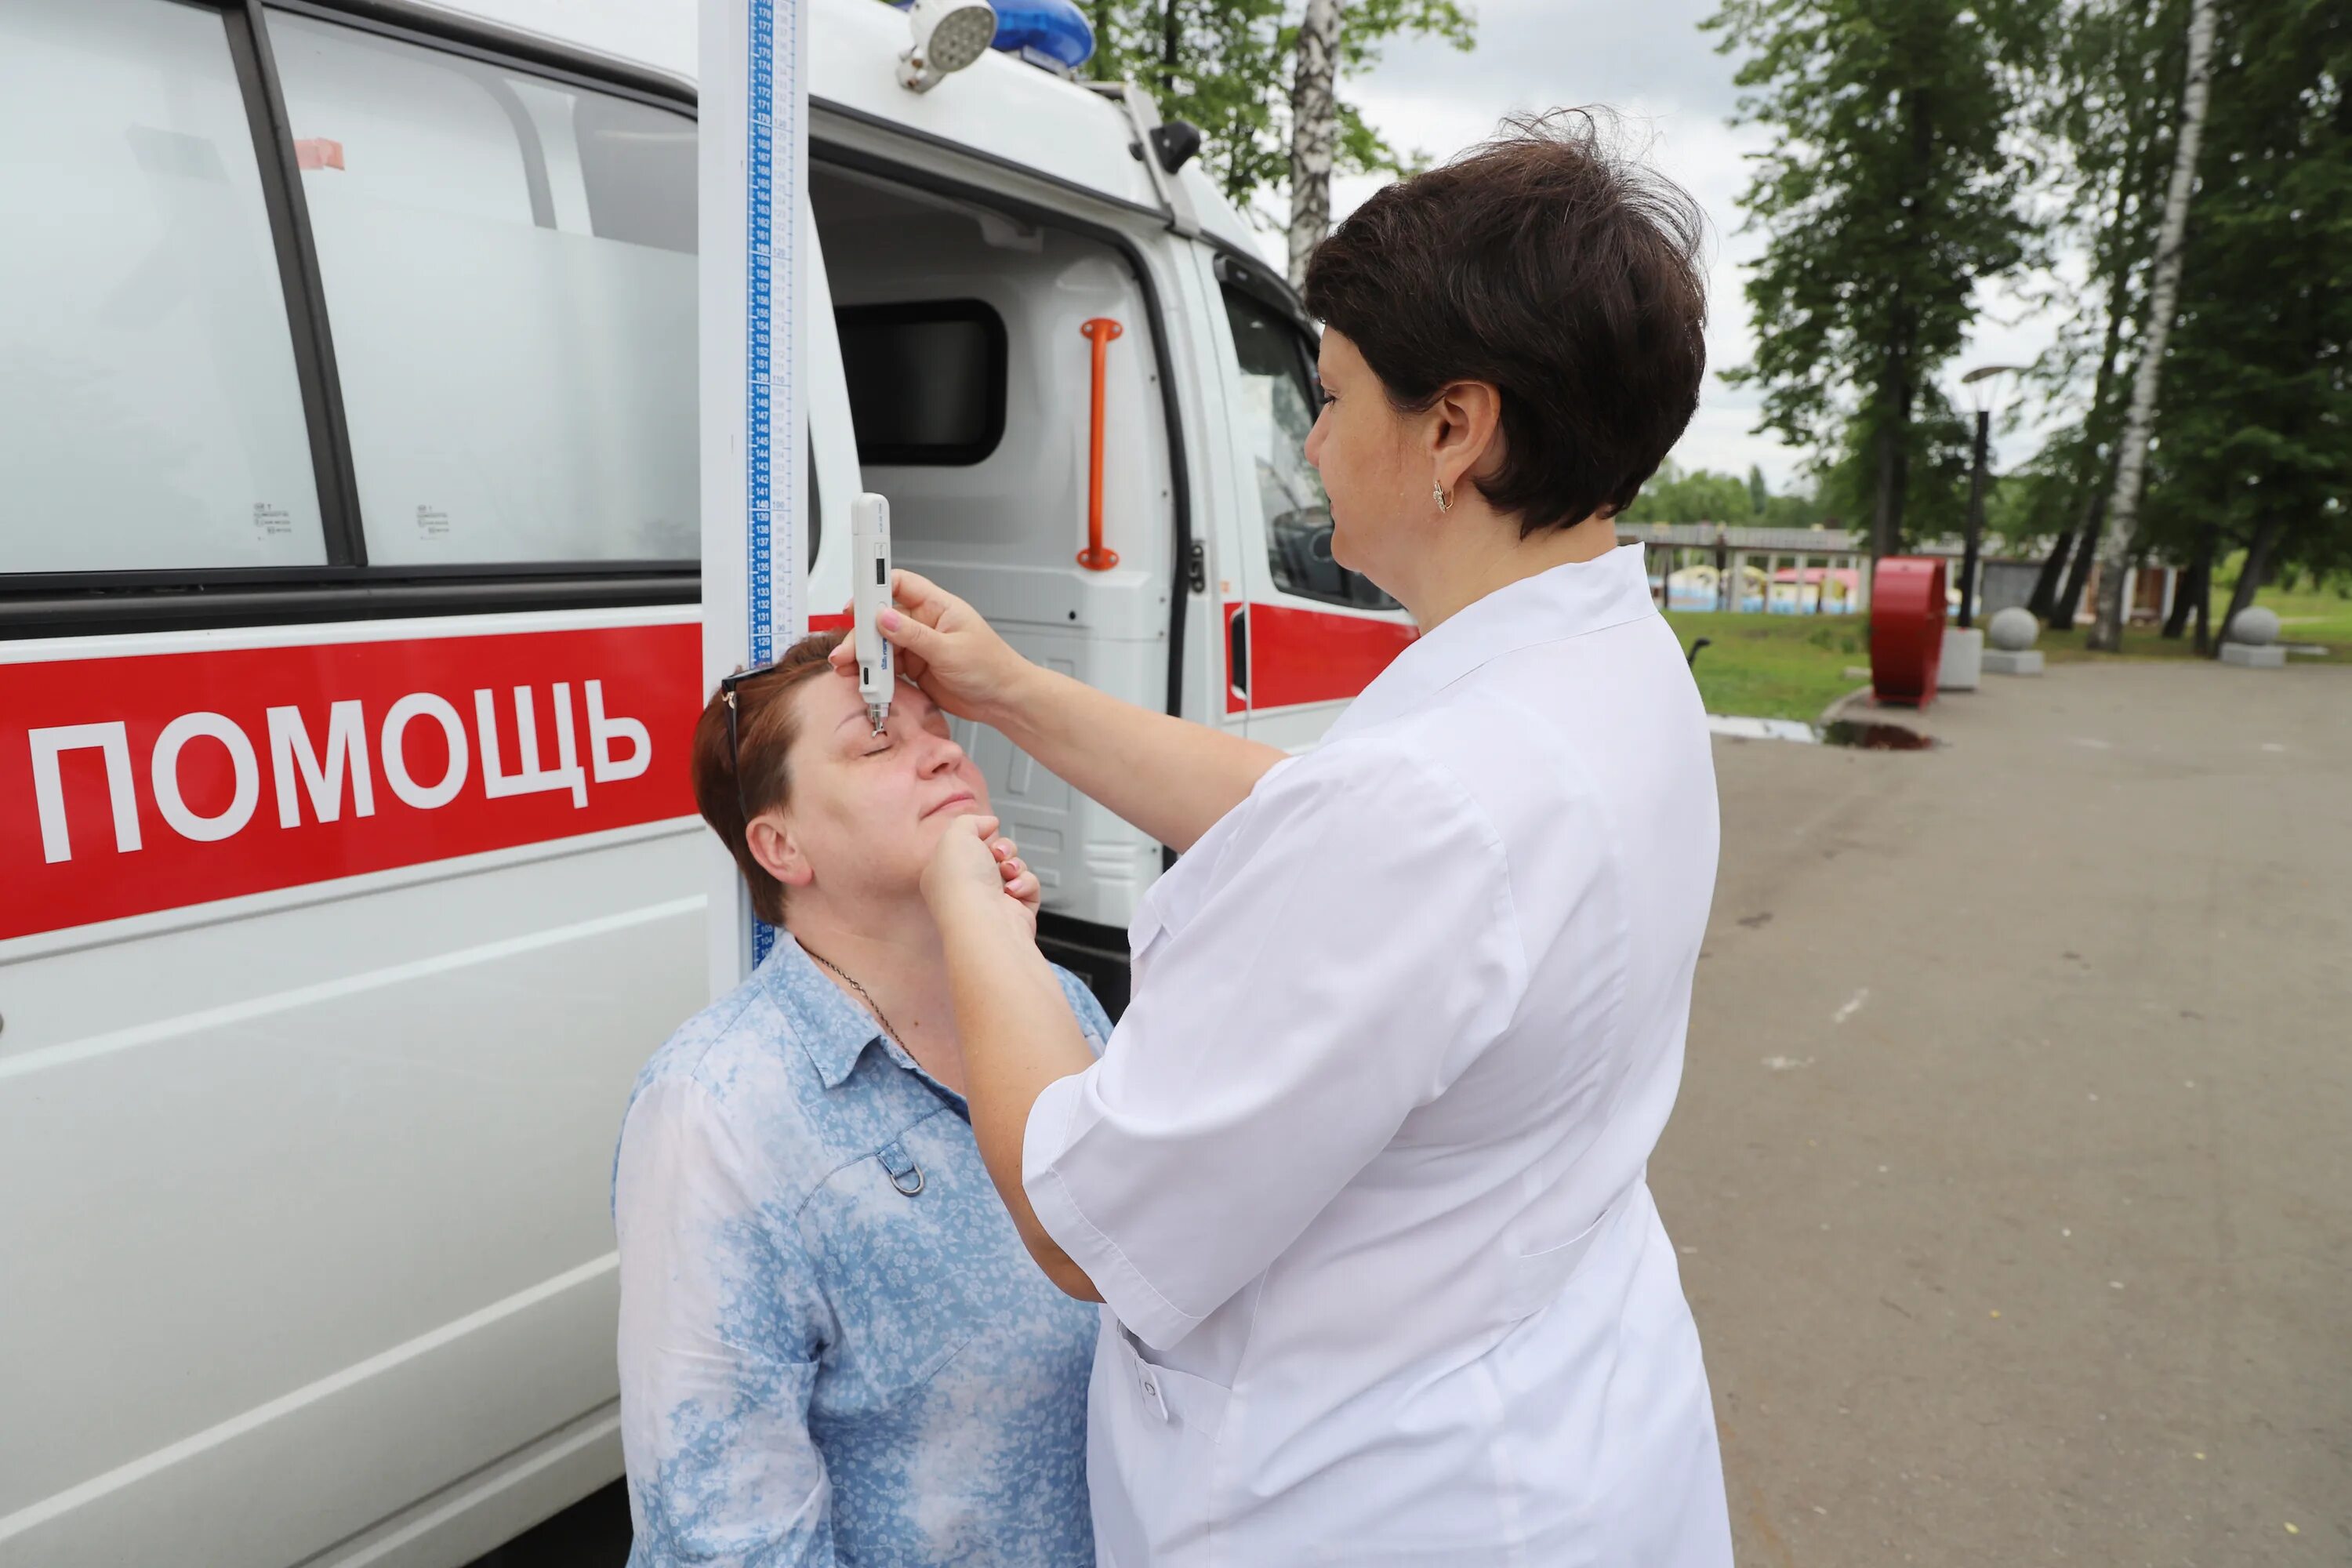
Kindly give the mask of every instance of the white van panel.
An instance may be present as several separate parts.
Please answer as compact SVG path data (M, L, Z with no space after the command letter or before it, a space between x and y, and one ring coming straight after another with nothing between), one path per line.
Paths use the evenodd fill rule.
M423 6L559 41L573 48L590 51L692 81L698 70L698 0L421 0Z
M1121 110L1085 87L1006 55L992 52L926 94L912 93L896 81L897 60L911 41L906 16L877 0L808 0L811 98L880 119L1135 206L1158 207L1149 173L1126 150L1133 136ZM449 9L692 79L698 75L698 11L695 0L470 0ZM1203 231L1256 256L1258 239L1196 158L1178 174Z
M449 1551L484 1549L612 1473L614 1278L608 1198L613 1138L634 1075L660 1040L703 1001L699 823L688 816L40 932L0 942L0 1258L40 1262L1 1272L0 1563L100 1564L451 1560ZM50 660L277 650L692 622L688 607L75 639L0 647L0 677L22 681ZM262 1475L273 1479L270 1507L229 1507ZM664 726L655 739L675 766L677 735ZM119 853L94 835L76 853Z
M617 1474L608 1195L613 1140L632 1077L666 1034L705 1000L705 860L720 852L683 816L0 940L0 1564L447 1564L467 1560ZM817 615L845 600L846 500L864 484L892 494L903 560L978 602L1026 655L1151 708L1166 705L1170 594L1183 592L1165 394L1181 408L1194 526L1209 542L1210 585L1187 626L1184 710L1223 722L1221 585L1264 541L1225 430L1219 310L1207 250L1168 233L1120 109L1083 88L998 55L920 98L894 81L906 19L874 0L813 0L813 85L823 134L919 172L946 172L1129 234L1158 289L1177 387L1163 389L1142 291L1117 250L1060 232L991 246L969 216L890 228L829 279L845 302L958 296L992 300L1013 333L1015 379L1005 448L974 468L859 471L821 267L813 269L812 423L825 544L808 587ZM1117 927L1160 869L1160 850L990 733L959 725L1059 913ZM0 644L0 683L43 661L693 623L690 608L415 620ZM489 0L455 9L690 78L696 45L696 0ZM1124 559L1108 574L1073 569L1084 531L1088 347L1077 325L1097 313L1123 323L1110 356L1107 536ZM1181 177L1207 231L1247 250L1257 243L1195 163ZM72 826L104 841L102 814Z

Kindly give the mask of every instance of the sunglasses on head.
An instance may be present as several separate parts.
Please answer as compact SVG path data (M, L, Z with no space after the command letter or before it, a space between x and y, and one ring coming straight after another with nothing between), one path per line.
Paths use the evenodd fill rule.
M772 663L726 676L719 683L720 698L725 706L730 772L734 781L744 827L747 832L751 816L740 775L738 692L745 684L778 673L780 667Z

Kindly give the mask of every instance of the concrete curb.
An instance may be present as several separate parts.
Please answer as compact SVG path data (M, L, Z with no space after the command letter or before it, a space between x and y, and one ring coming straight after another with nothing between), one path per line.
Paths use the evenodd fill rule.
M1872 700L1873 686L1865 683L1833 700L1822 710L1815 721L1817 728L1825 726L1839 720L1854 716L1848 710L1862 705L1875 713L1876 708Z

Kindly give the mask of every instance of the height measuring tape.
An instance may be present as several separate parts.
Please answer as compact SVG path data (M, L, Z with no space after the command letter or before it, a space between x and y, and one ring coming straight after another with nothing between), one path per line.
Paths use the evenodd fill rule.
M748 0L746 92L744 298L746 370L744 444L746 476L745 540L747 668L760 668L775 658L777 619L797 628L795 573L788 563L780 597L774 570L777 559L797 564L799 474L804 444L796 438L799 384L793 372L801 289L797 272L800 157L804 103L798 89L800 62L803 58L801 0ZM750 934L753 967L767 958L775 942L774 928L754 918ZM778 14L781 8L786 73L783 92L777 92ZM775 342L774 322L786 323L783 343ZM786 151L779 167L778 144Z
M788 570L780 607L773 576L779 513L784 561L796 562L797 507L792 504L802 453L792 437L799 410L793 359L798 295L799 169L792 150L801 132L802 107L793 87L797 77L800 0L749 0L746 78L744 301L746 370L744 444L746 476L745 552L748 668L757 668L774 660L777 612L793 622L793 574ZM776 93L777 14L784 14L783 42L790 52L785 92ZM788 324L781 356L772 326L779 317ZM787 150L781 170L775 155L780 142ZM787 504L773 504L780 487ZM780 424L787 439L773 439Z
M731 670L769 665L803 628L800 512L807 503L805 411L802 406L807 145L806 0L700 0L699 276L704 689ZM730 990L774 946L775 931L753 919L731 861L714 840L707 866L713 994Z

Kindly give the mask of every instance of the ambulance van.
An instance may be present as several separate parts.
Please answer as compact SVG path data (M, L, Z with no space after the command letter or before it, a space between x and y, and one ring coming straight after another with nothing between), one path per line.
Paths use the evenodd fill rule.
M621 1110L639 1065L706 997L704 859L684 759L699 700L694 0L501 0L464 13L401 0L8 0L0 18L0 1564L112 1568L463 1563L618 1476L609 1170ZM910 19L881 0L812 0L807 605L847 604L848 501L862 489L890 497L898 560L971 598L1029 655L1132 700L1299 748L1413 635L1397 606L1333 562L1321 491L1300 450L1316 406L1311 324L1176 127L1140 92L1088 84L1066 0L1013 7L1043 28L919 93L900 83ZM1045 942L1119 1005L1128 919L1167 855L990 733L962 731L1045 889Z

